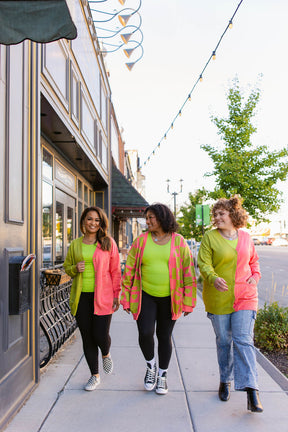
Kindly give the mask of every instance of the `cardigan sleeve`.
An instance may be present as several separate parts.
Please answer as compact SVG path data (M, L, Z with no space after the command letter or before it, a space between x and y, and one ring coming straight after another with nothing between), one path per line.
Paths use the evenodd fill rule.
M122 284L121 303L124 309L128 309L130 306L130 293L134 278L136 269L136 258L138 247L138 239L136 239L133 243L128 253L122 280Z
M68 250L65 261L64 260L63 266L65 270L66 273L73 278L77 275L78 272L76 266L74 258L74 248L75 244L72 242Z
M257 253L252 239L250 237L250 259L249 263L253 278L255 279L256 283L258 283L261 277L259 262L259 258Z
M120 258L117 246L115 241L111 237L111 247L110 262L110 266L109 270L111 275L112 280L113 292L114 298L119 298L120 293L121 289L121 275Z
M185 245L183 248L183 281L184 285L183 306L183 312L191 312L196 305L197 282L192 254L184 239Z
M203 238L199 249L197 262L200 270L200 272L204 279L208 281L209 284L214 285L214 281L219 277L215 270L213 266L212 256L213 252L210 244L210 240L208 234L209 233L206 233Z

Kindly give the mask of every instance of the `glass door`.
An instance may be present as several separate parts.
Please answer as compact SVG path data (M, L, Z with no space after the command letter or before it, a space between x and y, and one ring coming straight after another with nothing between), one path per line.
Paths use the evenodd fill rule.
M55 247L55 264L59 264L64 262L68 249L71 243L75 236L75 216L76 200L70 196L60 190L56 189L56 215L55 224L56 228Z

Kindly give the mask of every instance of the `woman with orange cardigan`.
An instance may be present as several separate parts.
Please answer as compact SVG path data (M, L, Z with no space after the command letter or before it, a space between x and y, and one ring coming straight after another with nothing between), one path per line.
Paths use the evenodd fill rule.
M88 391L94 390L100 383L98 360L98 350L101 349L104 372L110 374L114 368L110 352L111 339L109 335L112 313L118 310L120 302L121 278L120 260L117 246L114 240L107 234L108 226L108 220L104 211L97 207L90 207L85 209L81 216L80 226L83 236L71 242L64 264L65 272L72 277L73 281L70 296L70 304L71 312L75 316L82 337L84 353L91 375L84 389Z
M247 391L247 409L256 412L262 412L263 410L259 397L256 363L256 355L253 340L253 334L258 302L257 284L261 276L259 268L258 257L252 240L248 232L238 229L246 225L248 215L242 206L238 196L228 199L220 198L212 208L213 222L216 228L206 233L203 238L198 255L198 263L200 271L204 279L203 288L203 298L208 318L210 318L216 337L217 354L220 374L219 399L226 402L230 397L230 387L233 376L235 390Z
M147 391L151 391L156 387L156 394L163 395L168 393L167 372L172 352L171 336L176 321L182 314L187 315L192 312L196 304L196 280L192 255L186 242L182 236L176 233L178 225L173 214L169 208L163 204L158 203L147 207L144 213L148 230L134 241L129 252L123 277L121 303L128 313L132 312L133 316L137 323L140 347L146 362L146 372L144 380L144 386ZM158 349L159 369L157 365L154 349L154 340L155 326L158 343Z

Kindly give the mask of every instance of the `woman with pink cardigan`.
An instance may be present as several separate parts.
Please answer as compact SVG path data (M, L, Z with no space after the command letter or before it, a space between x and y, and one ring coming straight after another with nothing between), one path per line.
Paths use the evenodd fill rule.
M259 268L258 257L252 240L248 232L238 229L245 226L248 216L237 196L229 199L222 198L217 201L212 210L213 222L216 228L208 232L204 236L199 250L198 259L199 268L204 280L203 285L203 298L208 318L210 318L216 337L217 354L220 374L220 382L218 394L221 401L227 401L230 397L230 388L233 377L235 390L247 391L247 408L253 412L262 412L263 408L259 399L255 349L253 341L254 337L254 326L258 304L257 284L261 276Z
M83 342L84 354L90 370L91 376L84 388L88 391L94 390L100 383L98 360L98 353L99 347L102 354L103 368L104 372L108 374L114 369L110 351L111 340L109 332L113 312L117 311L120 303L121 277L120 259L116 242L107 234L108 226L108 220L104 211L97 207L90 207L85 209L81 216L80 227L83 236L71 242L64 265L66 273L72 277L73 281L70 296L70 304L71 312L76 318Z

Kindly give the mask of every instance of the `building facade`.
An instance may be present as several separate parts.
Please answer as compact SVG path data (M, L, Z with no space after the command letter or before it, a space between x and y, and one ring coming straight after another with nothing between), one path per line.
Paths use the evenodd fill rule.
M15 45L0 45L0 156L1 187L0 200L0 269L1 273L0 306L0 429L5 425L33 389L40 377L39 360L39 316L40 276L44 269L63 263L68 248L72 240L80 235L79 220L82 212L87 206L96 205L106 210L112 228L111 233L117 237L118 222L117 205L112 208L112 171L111 141L116 146L113 150L117 166L123 171L124 151L119 140L119 129L111 100L111 92L105 66L101 56L88 2L80 0L67 0L67 4L78 34L77 38L71 40L61 39L41 44L26 40ZM25 282L19 268L13 267L13 260L19 262L30 253L36 254L36 259ZM137 204L139 208L147 202L142 198ZM27 294L23 300L23 288ZM111 135L116 136L116 145ZM16 282L12 277L17 274Z

